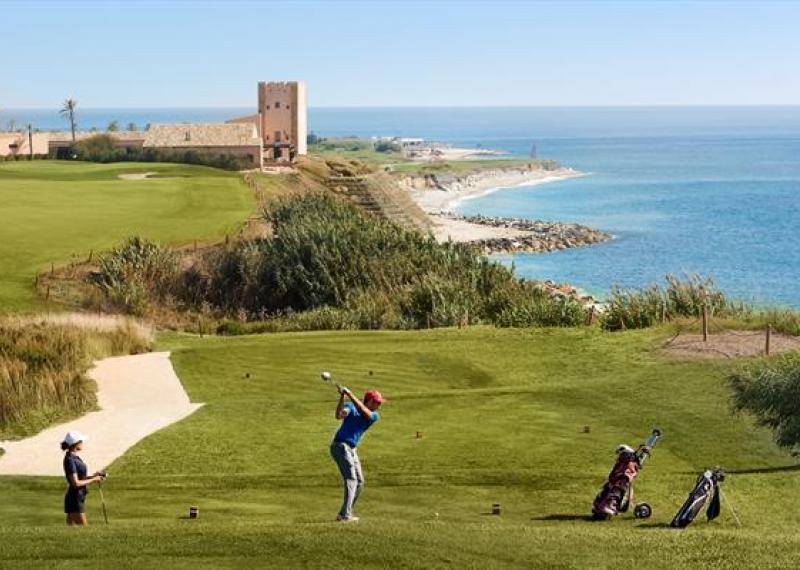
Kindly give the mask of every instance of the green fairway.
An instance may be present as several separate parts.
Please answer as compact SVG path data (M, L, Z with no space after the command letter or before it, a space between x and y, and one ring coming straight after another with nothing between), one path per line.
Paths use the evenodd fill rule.
M0 478L0 566L184 568L298 567L609 568L789 568L795 565L800 543L796 528L800 506L800 470L796 460L776 448L765 430L755 429L746 417L730 416L723 374L730 362L669 362L655 350L667 333L653 330L610 334L588 329L514 330L479 327L415 332L313 333L224 338L169 335L161 338L161 348L173 350L173 362L193 401L207 403L197 414L145 440L113 465L105 489L112 524L103 526L97 490L87 500L92 527L81 532L63 527L61 504L65 483L59 478ZM373 386L390 400L359 448L367 484L357 509L362 521L348 526L333 522L340 500L340 480L327 448L337 423L333 416L337 393L318 379L324 369L359 393ZM637 482L637 497L653 504L654 518L640 522L627 515L606 523L586 522L592 501L612 464L617 443L638 444L656 426L665 433ZM723 465L731 475L722 486L743 524L739 529L725 503L721 519L710 524L702 517L685 532L665 528L704 467ZM186 520L189 505L200 506L200 520ZM494 501L503 504L501 517L487 515Z
M72 258L85 259L92 250L97 251L115 245L132 234L172 243L217 239L236 229L252 211L254 202L252 195L237 174L205 167L167 164L139 163L95 164L51 161L0 163L0 269L0 312L32 309L35 305L32 283L35 274L51 266L69 262ZM121 180L119 174L154 172L157 176L144 180Z

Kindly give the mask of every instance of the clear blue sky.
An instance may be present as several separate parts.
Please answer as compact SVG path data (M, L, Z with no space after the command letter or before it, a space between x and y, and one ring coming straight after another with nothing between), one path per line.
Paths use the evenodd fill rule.
M306 79L312 106L441 105L449 106L719 104L800 104L800 2L525 2L406 1L402 2L258 2L135 1L123 2L45 2L0 0L0 107L56 107L66 96L73 96L85 107L254 106L257 80Z

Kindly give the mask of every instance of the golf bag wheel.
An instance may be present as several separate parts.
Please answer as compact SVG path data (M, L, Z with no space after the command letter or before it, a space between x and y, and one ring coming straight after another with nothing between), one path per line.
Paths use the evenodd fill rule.
M651 506L647 503L640 503L635 506L634 511L634 515L636 518L645 519L649 518L651 516L652 512Z

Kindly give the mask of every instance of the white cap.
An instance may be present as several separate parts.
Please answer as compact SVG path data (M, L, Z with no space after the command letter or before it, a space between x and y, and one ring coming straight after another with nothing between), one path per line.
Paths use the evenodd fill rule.
M636 452L633 448L626 444L621 444L617 447L616 452L616 454L626 453L630 454Z
M89 438L84 434L78 431L71 431L67 433L63 441L67 446L72 446L79 442L86 442Z

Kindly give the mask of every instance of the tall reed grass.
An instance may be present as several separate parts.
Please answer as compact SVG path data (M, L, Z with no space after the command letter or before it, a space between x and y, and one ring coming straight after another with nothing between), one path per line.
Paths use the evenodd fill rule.
M271 317L281 327L352 328L414 328L461 325L467 323L497 323L503 326L565 326L586 320L581 304L575 299L555 299L530 283L516 278L510 269L485 259L471 245L438 242L431 236L409 231L391 222L365 214L350 203L328 193L310 193L273 202L264 214L274 230L272 238L242 241L212 250L188 269L179 271L179 260L158 245L134 239L104 256L100 286L111 303L138 315L149 305L171 299L183 307L198 312L209 306L217 315L234 316L241 321L262 321ZM526 308L511 318L510 308L517 305ZM238 329L230 321L222 329L230 332Z
M57 420L75 416L95 406L94 386L85 374L93 360L111 355L144 352L150 347L151 339L148 329L127 319L116 319L113 327L108 319L77 318L77 323L62 319L27 317L23 319L0 319L0 440L32 433Z
M704 306L709 317L740 318L748 315L753 311L748 305L735 303L726 298L725 294L716 286L712 278L692 274L682 279L673 275L666 275L666 286L657 285L636 289L613 288L602 317L602 327L608 330L632 329L649 327L678 318L689 317L701 318Z

